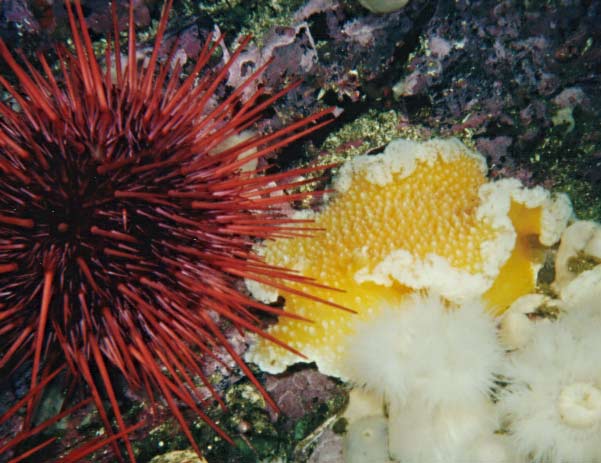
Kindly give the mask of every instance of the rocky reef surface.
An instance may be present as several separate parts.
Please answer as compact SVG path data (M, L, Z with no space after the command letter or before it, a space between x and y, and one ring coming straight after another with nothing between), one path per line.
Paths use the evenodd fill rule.
M282 168L316 162L344 161L358 154L380 152L390 140L400 137L422 140L437 136L455 136L487 157L491 178L517 177L525 184L569 193L578 218L601 221L601 28L601 3L597 0L470 1L412 0L403 9L385 14L373 14L356 0L182 0L175 3L162 53L165 57L177 38L176 56L190 67L208 33L225 33L216 66L233 51L245 35L252 34L254 39L240 56L220 91L225 96L257 67L271 60L271 64L256 83L272 94L297 79L302 83L278 102L256 129L267 133L298 117L332 105L341 108L335 122L284 150L279 157ZM308 364L279 375L257 374L280 408L280 413L271 412L233 364L229 370L217 361L204 367L226 399L227 413L216 407L208 414L235 439L236 448L218 440L200 419L192 429L209 462L281 462L342 463L341 435L345 427L340 414L349 396L345 384L321 374ZM0 3L0 36L13 50L20 49L30 58L39 52L50 54L52 42L67 40L69 24L62 2L47 0L5 0ZM187 447L187 442L165 410L149 410L123 387L121 394L128 418L156 423L133 439L140 463L150 461L154 456ZM102 433L100 419L89 407L50 430L63 436L60 445L68 446ZM151 49L161 5L158 0L133 0L141 57ZM105 1L89 0L82 2L97 52L103 50L112 24ZM0 382L0 412L25 394L31 365L24 364L18 381ZM51 385L40 409L50 417L62 405L67 385L57 381ZM18 417L0 426L0 435L9 434L20 425ZM242 354L247 348L246 341L234 331L228 334ZM128 3L120 0L120 19L125 23ZM94 462L113 461L108 453L99 452ZM0 62L0 74L8 75L5 63ZM9 96L2 91L0 98L6 102Z

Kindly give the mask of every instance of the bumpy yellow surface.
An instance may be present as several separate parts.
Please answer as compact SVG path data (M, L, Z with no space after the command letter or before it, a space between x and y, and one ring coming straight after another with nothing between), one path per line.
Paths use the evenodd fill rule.
M394 250L403 249L422 259L431 253L444 257L453 267L474 274L481 272L483 263L480 247L481 243L494 237L495 230L489 222L476 219L476 210L480 202L478 190L487 180L478 161L466 156L447 161L440 158L432 164L419 160L414 170L406 179L395 173L392 182L382 186L371 183L363 176L355 173L349 189L337 195L315 218L315 225L326 230L310 238L281 239L267 243L264 249L265 260L269 263L294 269L320 283L346 291L341 293L299 284L290 285L295 288L355 310L358 314L351 314L311 300L282 292L286 300L284 309L316 321L311 324L282 317L269 331L278 338L307 355L310 361L316 361L323 372L335 374L345 338L353 329L354 323L372 316L384 302L388 305L398 303L410 289L396 282L388 287L369 282L357 283L354 277L358 270L375 266ZM532 291L534 285L531 262L531 250L526 246L518 246L502 271L501 277L489 291L488 297L493 305ZM288 364L299 360L268 341L260 340L247 357L268 371L280 371ZM523 222L524 236L538 233L537 210L524 209L515 219ZM513 284L512 274L519 275L519 283Z

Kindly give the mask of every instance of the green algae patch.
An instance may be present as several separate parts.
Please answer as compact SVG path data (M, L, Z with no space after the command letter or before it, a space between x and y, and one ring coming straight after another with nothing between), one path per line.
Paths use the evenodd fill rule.
M567 193L572 201L576 215L579 219L601 221L601 178L597 178L600 170L598 155L600 135L598 128L598 121L593 114L583 112L576 109L574 113L575 123L574 129L566 133L566 126L562 125L551 128L547 134L533 150L529 160L529 167L533 172L537 181L551 180L553 190Z
M192 423L191 430L195 439L208 462L251 463L281 459L285 461L294 454L297 445L325 421L339 412L344 408L348 400L345 387L340 386L333 398L307 410L307 414L293 423L281 413L275 422L270 417L264 399L248 380L242 380L228 388L224 395L224 400L227 407L226 412L216 405L206 412L234 441L234 446L223 440L203 420L196 420ZM150 462L155 456L179 450L189 450L189 443L174 419L168 419L150 432L147 438L133 443L138 461L142 463Z

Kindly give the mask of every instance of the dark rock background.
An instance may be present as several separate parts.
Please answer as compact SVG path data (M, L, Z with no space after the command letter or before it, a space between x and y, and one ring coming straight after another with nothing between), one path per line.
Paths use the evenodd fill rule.
M281 152L282 167L316 161L342 160L359 153L376 152L394 137L428 138L432 136L457 136L488 157L491 178L517 177L529 185L539 185L570 193L578 216L601 221L601 23L601 2L597 0L456 0L412 0L403 10L385 15L373 15L352 0L231 0L196 1L176 0L162 53L164 57L175 37L179 37L178 55L190 66L208 32L218 30L226 33L220 57L215 58L213 65L218 67L246 33L255 37L236 63L220 93L224 95L270 58L273 63L255 84L272 93L299 79L302 84L280 100L256 128L267 133L294 119L332 105L341 108L337 121ZM346 389L308 365L280 376L259 375L281 409L280 415L266 409L260 397L253 395L238 371L207 365L230 409L227 415L216 409L210 412L238 442L235 450L215 441L201 422L194 428L210 462L250 462L279 457L304 462L315 448L311 463L341 462L341 436L320 424L341 411L346 399ZM13 50L19 48L32 58L37 51L52 56L52 43L67 40L68 23L63 3L57 0L0 0L0 35ZM131 405L130 417L146 417L158 425L147 439L136 442L141 463L166 450L187 446L164 410L154 413L123 390L124 402ZM134 7L140 52L150 50L162 2L155 0L134 0ZM99 51L112 24L106 1L90 0L82 2ZM98 431L97 418L89 409L54 430L73 442L74 436ZM7 404L20 398L23 381L0 381L0 399ZM18 426L18 418L0 427L1 438ZM127 2L119 0L120 24L126 24ZM93 461L112 461L105 452ZM243 339L236 342L240 352L247 348ZM1 75L8 75L5 64L0 62ZM64 385L58 382L53 387L63 391Z

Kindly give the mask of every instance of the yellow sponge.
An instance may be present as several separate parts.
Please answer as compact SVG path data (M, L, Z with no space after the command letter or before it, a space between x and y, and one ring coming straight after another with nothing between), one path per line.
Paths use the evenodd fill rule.
M335 182L336 194L320 213L309 214L315 221L315 226L326 230L307 238L282 239L265 243L260 252L269 264L290 268L325 285L343 290L336 292L298 283L285 283L294 288L355 310L358 314L351 314L293 294L280 293L286 299L285 310L312 319L314 324L283 317L268 330L271 334L307 355L324 373L340 375L339 366L345 337L352 333L355 322L372 317L383 306L398 305L408 292L425 289L438 293L453 303L484 296L493 311L501 312L516 298L534 290L538 249L557 241L571 214L571 206L566 196L553 197L543 188L525 189L516 179L488 183L485 159L455 139L445 140L435 139L424 143L395 139L381 155L357 157L343 166ZM270 342L260 339L247 355L247 359L256 363L266 371L278 372L300 359ZM265 302L273 301L279 292L256 284L249 284L252 294Z

